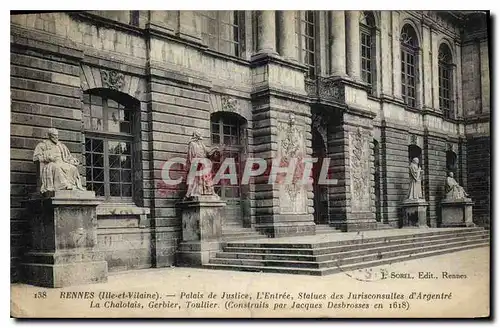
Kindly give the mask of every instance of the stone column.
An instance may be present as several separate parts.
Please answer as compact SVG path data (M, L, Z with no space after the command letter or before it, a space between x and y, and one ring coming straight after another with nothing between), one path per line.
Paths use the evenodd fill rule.
M330 16L331 29L330 30L330 49L331 71L331 75L340 76L346 76L346 45L345 16L344 11L331 11Z
M438 54L439 49L438 40L438 34L435 29L431 29L431 47L432 55L431 59L432 79L432 85L433 95L432 93L433 101L433 107L435 110L439 110L439 77Z
M278 29L279 33L278 42L278 52L282 57L296 61L297 60L295 34L295 18L296 12L289 10L287 11L279 11L276 13L278 20Z
M360 42L359 19L359 11L346 11L345 23L346 35L347 68L347 73L352 79L357 80L361 80L360 71Z
M393 95L395 98L402 99L402 93L401 66L401 55L400 38L401 32L399 22L399 14L396 10L391 12L392 16L392 39L393 71Z
M276 54L276 36L275 15L275 11L256 11L257 25L257 53L269 53Z

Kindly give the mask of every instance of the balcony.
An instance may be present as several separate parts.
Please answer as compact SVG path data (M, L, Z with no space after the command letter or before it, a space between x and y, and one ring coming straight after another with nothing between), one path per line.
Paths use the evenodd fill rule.
M305 84L305 89L309 97L315 99L319 102L331 102L343 104L345 103L345 89L344 85L341 80L335 77L318 77L314 80L306 79Z

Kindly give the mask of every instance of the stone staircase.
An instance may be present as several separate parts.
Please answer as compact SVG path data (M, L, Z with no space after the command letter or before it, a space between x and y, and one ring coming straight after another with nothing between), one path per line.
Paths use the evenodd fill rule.
M478 227L472 228L458 228L448 229L444 228L424 229L404 229L380 230L361 235L352 234L348 237L342 233L335 233L328 235L310 236L300 243L301 239L285 238L281 240L267 239L227 242L221 251L204 267L214 269L313 275L324 275L370 267L437 255L489 245L489 231Z
M241 223L238 225L227 225L222 227L222 241L225 242L240 240L260 239L265 237L254 229L241 227Z

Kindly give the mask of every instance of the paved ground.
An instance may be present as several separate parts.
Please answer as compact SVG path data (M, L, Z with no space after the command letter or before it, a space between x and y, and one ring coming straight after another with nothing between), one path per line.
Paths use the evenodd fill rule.
M367 270L341 273L324 277L224 271L184 268L151 269L111 275L107 283L59 289L46 289L27 285L13 284L11 288L11 312L13 316L84 317L291 317L454 317L488 316L489 310L489 246L470 250L372 268ZM145 296L149 293L150 299L127 300L116 298L111 300L111 295L124 298L123 292L137 292ZM246 293L251 299L220 299L223 292L239 296ZM459 279L443 279L443 272L463 276ZM138 305L140 308L110 308L124 303ZM374 293L391 299L374 300ZM362 294L356 299L349 298L350 294ZM425 273L433 274L435 278L424 278ZM287 296L291 299L279 300L275 298ZM214 298L209 297L210 291L218 295ZM84 299L67 298L76 296L88 297ZM375 304L379 304L383 309L375 309ZM68 291L89 293L73 294ZM151 300L159 295L158 301ZM236 305L248 308L234 308Z

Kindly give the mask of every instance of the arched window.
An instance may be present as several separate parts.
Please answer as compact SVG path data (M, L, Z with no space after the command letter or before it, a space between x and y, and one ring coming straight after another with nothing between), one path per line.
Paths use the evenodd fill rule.
M202 22L202 41L211 49L226 54L238 57L241 57L243 45L243 37L242 39L244 24L244 13L239 11L200 11Z
M296 11L296 31L298 60L308 68L308 77L312 79L316 78L317 69L316 64L316 36L317 32L316 27L317 23L315 11Z
M87 189L95 191L96 196L102 197L108 200L132 200L133 194L133 169L132 150L135 114L139 105L137 101L112 92L107 92L102 89L95 89L83 94L83 112L85 135L85 148Z
M372 12L368 11L362 11L360 17L360 41L361 63L361 74L363 81L367 83L372 86L374 81L375 59L375 20Z
M452 94L453 68L452 55L449 47L445 44L441 44L439 48L438 56L439 78L439 108L443 111L443 115L447 118L452 118L453 107Z
M401 50L401 71L402 93L403 99L408 106L414 108L417 106L416 98L417 100L416 91L417 84L418 50L419 47L418 40L415 30L408 24L404 25L400 36Z

